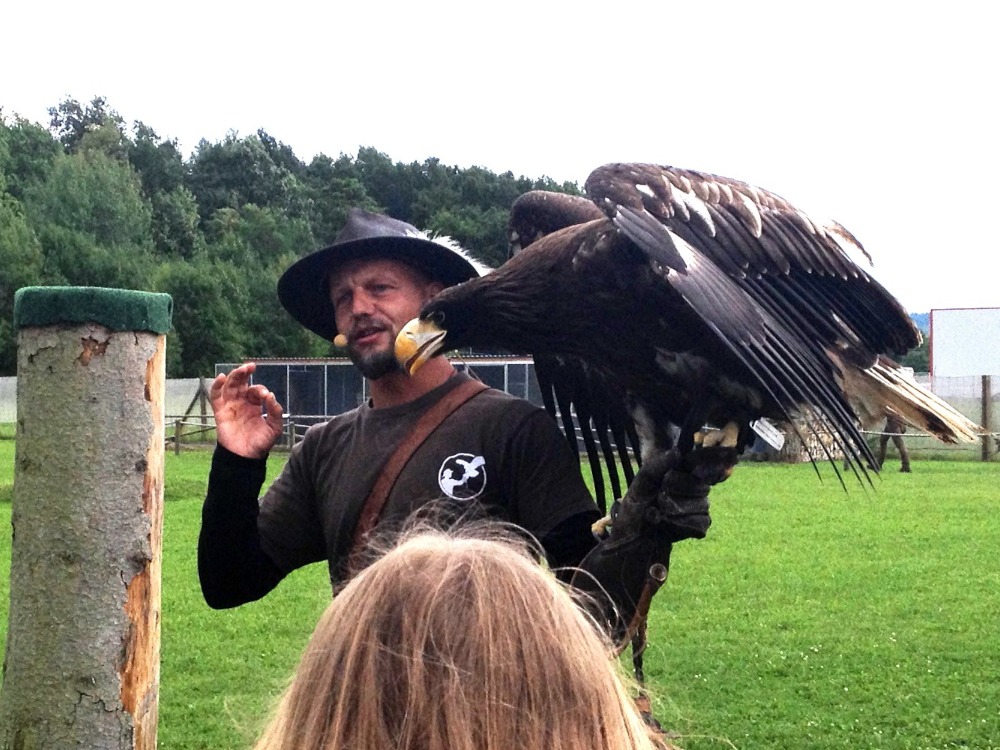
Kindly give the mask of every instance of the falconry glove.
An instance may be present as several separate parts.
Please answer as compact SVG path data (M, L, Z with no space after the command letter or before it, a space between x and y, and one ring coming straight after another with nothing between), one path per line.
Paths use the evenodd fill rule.
M656 565L668 566L673 543L688 538L704 538L711 523L708 498L711 487L729 477L736 462L736 448L709 447L697 449L684 455L674 449L646 460L623 498L613 505L608 529L598 545L584 558L572 580L575 587L591 595L600 611L599 620L608 622L614 636L622 636L634 618L651 570Z

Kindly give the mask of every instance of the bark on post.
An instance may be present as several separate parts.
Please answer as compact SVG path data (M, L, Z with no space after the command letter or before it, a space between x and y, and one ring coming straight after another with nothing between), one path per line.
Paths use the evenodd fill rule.
M14 321L18 329L17 418L9 622L0 705L0 750L37 750L74 747L155 749L158 699L164 432L165 334L170 327L171 301L168 295L83 287L34 287L17 291Z

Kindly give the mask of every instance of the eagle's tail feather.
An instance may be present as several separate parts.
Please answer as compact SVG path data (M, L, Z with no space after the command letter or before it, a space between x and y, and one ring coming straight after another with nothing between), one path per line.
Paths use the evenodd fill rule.
M974 442L981 438L983 429L934 393L915 382L907 372L885 358L879 358L875 365L864 370L852 367L841 360L837 362L842 373L845 393L857 412L864 428L879 425L887 416L894 416L911 426L929 434L946 443Z

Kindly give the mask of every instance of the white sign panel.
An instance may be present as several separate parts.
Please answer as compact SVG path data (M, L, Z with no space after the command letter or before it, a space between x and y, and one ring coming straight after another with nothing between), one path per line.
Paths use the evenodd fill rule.
M930 352L931 374L936 377L987 375L1000 374L1000 308L950 308L946 309L932 309L930 315Z

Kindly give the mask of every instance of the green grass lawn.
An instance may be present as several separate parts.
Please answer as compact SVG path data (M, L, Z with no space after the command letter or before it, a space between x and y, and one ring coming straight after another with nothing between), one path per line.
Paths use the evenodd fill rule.
M706 540L683 542L675 550L670 578L654 603L645 669L662 723L683 734L680 744L689 750L712 748L1000 748L1000 467L995 463L914 461L911 475L890 471L867 493L851 481L846 494L827 467L820 482L809 465L745 464L712 494L714 524ZM290 672L330 593L325 569L318 565L292 576L262 601L223 613L210 610L200 598L195 565L195 548L209 453L167 454L159 746L164 749L247 748ZM4 642L8 602L13 441L0 439L0 531L0 595L0 643Z
M661 714L677 729L692 736L682 743L689 749L718 747L721 737L742 748L1000 748L1000 518L1000 468L996 464L915 462L913 474L887 473L868 496L854 488L847 496L832 480L820 484L807 466L746 465L713 494L715 524L704 542L686 542L675 554L672 576L652 620L655 659L647 671L663 700Z

